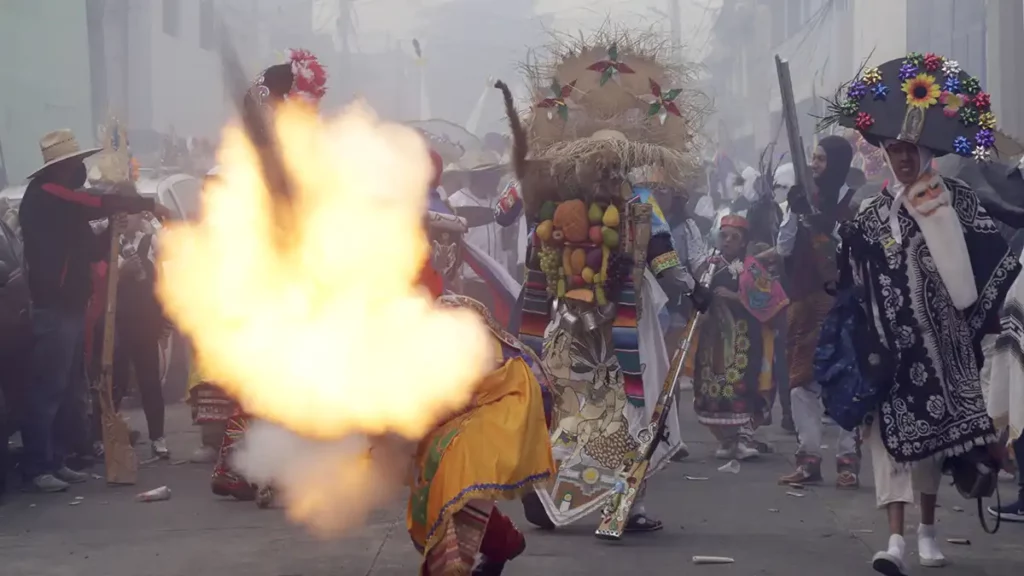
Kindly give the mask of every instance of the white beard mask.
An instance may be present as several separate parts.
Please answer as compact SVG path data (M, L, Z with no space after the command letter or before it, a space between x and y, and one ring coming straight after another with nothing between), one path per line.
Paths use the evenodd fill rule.
M905 193L904 203L921 230L938 273L950 296L954 306L959 310L965 310L977 301L978 295L968 249L958 215L951 205L951 193L937 174L913 184Z

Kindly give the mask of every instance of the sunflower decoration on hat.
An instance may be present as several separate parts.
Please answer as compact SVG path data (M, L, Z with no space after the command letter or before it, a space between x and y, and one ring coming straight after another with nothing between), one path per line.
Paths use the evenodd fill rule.
M863 68L855 79L841 87L828 101L828 114L820 118L819 128L826 128L835 124L856 129L870 145L880 146L883 140L896 139L926 147L938 155L953 153L983 162L989 161L996 151L997 129L990 95L983 90L979 80L962 69L957 62L935 54L910 53L906 57L892 60L876 67Z

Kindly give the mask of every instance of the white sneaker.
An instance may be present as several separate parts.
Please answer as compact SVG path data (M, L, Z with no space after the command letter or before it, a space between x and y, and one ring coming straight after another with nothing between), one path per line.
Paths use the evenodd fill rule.
M715 455L716 459L723 460L732 460L736 455L736 447L731 445L723 445L718 449L716 450Z
M152 451L155 456L162 459L168 459L170 456L169 450L167 447L165 438L162 437L152 441Z
M918 528L918 552L920 565L924 567L943 567L947 563L946 559L940 550L936 538L935 529L934 525L928 525L920 524Z
M46 493L53 493L66 491L70 485L51 474L42 474L31 479L30 486L26 486L34 491Z
M736 445L735 452L736 458L741 461L744 461L760 457L760 452L757 448L749 446L744 442L741 442Z
M56 471L54 475L56 478L66 483L71 484L85 483L89 479L89 475L87 473L75 471L65 466Z
M872 560L872 566L875 571L887 576L907 576L903 559L905 544L904 539L901 535L893 534L890 537L888 550L879 552L875 554Z

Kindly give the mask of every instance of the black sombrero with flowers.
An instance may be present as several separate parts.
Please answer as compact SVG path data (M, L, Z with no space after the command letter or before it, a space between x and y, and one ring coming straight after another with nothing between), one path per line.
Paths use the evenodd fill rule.
M885 139L898 139L923 146L940 155L952 153L982 161L989 161L995 151L996 133L996 120L991 108L991 96L982 90L979 80L963 71L957 62L935 54L910 53L904 58L892 60L877 67L863 68L855 79L841 87L834 97L828 100L828 114L820 118L819 129L835 124L855 129L872 145L877 146Z

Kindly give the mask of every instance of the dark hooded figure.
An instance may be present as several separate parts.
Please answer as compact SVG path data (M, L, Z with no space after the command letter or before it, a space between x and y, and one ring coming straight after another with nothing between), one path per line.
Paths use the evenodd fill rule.
M786 291L791 301L787 321L787 354L792 416L799 438L795 472L780 479L785 483L817 482L822 480L821 468L822 406L820 400L820 385L813 380L812 361L822 322L835 300L825 289L837 279L835 257L837 245L835 231L837 224L854 216L850 203L853 192L846 183L853 157L853 148L846 139L831 135L820 141L811 158L811 168L817 190L813 195L818 213L813 214L803 191L795 185L789 195L789 211L780 227L776 252L785 262L787 284ZM837 487L851 489L859 487L859 447L855 433L842 430L837 445L836 461Z
M817 190L817 199L819 211L826 216L827 221L834 223L838 216L837 209L841 201L848 202L852 194L846 183L852 162L854 153L852 146L846 139L839 136L829 136L820 140L812 159L812 169ZM819 168L817 167L822 160L825 164Z

